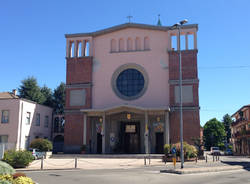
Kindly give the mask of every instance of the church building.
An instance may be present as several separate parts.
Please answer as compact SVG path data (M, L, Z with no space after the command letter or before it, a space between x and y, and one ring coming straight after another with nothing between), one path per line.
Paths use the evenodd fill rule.
M64 153L79 153L84 146L86 153L120 154L139 153L162 153L164 144L176 143L180 141L179 80L179 57L177 49L181 48L182 60L183 117L183 140L192 144L192 138L198 138L200 133L199 100L198 90L199 84L197 65L197 38L198 24L189 24L181 26L181 45L178 44L178 30L173 29L169 26L139 24L135 23L127 23L90 33L66 34L66 60L67 64L66 75L66 91Z

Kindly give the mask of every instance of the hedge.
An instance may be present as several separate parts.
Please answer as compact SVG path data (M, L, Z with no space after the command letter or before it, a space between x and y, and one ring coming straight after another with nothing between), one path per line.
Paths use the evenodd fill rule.
M27 151L21 151L9 150L4 153L4 156L3 161L11 165L12 167L17 168L23 168L29 165L29 163L33 161L34 159L34 158L31 152Z

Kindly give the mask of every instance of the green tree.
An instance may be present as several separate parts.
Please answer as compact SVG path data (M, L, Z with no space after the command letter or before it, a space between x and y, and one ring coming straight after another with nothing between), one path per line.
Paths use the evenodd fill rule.
M65 83L61 82L61 83L54 91L53 95L54 111L55 113L59 113L60 114L64 112L65 100Z
M228 114L227 114L223 116L223 122L222 120L224 127L224 128L226 132L226 137L227 143L229 143L231 136L231 128L230 127L233 121L230 115Z
M19 96L26 99L31 100L40 104L42 104L46 101L45 97L41 91L39 86L38 86L36 78L32 77L29 77L21 81L21 84L19 90L18 88L19 94Z
M44 100L43 104L44 105L48 106L53 107L53 97L51 89L49 88L45 85L41 88L41 92L44 96L45 98L45 102Z
M222 144L225 139L226 135L226 133L223 124L215 118L214 118L210 120L204 125L203 137L204 141L204 144L207 150L208 150L213 146L218 146Z

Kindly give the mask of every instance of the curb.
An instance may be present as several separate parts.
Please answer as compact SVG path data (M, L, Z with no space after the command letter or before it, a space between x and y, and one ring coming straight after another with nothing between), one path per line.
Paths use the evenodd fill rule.
M243 169L246 167L240 166L222 166L220 167L211 167L195 168L173 169L161 170L160 173L164 173L181 174L192 174L197 173L214 172L227 171L232 170L236 170Z

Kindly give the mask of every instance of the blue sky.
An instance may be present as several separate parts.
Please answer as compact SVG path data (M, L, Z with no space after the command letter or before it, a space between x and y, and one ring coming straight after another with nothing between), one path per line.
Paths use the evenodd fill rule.
M89 32L120 24L127 22L126 16L133 15L132 22L138 23L153 24L157 24L157 15L161 14L161 20L163 25L169 26L185 18L189 19L189 23L199 23L198 40L198 59L200 86L199 90L200 96L200 105L201 109L200 114L202 125L211 118L216 117L220 121L225 113L232 114L242 106L250 103L250 62L250 13L249 9L250 5L250 0L212 0L208 1L194 0L183 0L175 1L169 0L155 1L143 0L139 1L131 0L122 1L116 0L108 0L104 1L98 0L85 1L81 0L25 0L21 1L17 0L12 0L8 1L0 1L0 52L1 56L0 91L10 91L14 88L18 88L21 80L30 76L36 77L40 86L45 84L52 89L59 85L61 81L65 81L66 72L65 53L65 43L64 33L70 33Z

